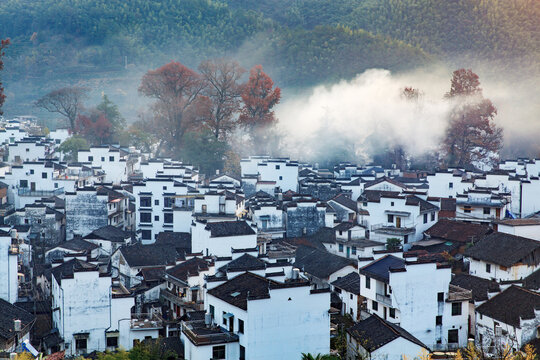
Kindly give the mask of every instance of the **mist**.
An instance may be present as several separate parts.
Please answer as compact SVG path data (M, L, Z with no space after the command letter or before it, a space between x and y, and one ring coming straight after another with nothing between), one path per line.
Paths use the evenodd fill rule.
M282 102L275 110L279 121L276 130L281 139L279 149L286 149L287 155L310 161L348 160L363 163L369 162L374 155L394 146L402 146L410 157L437 152L447 126L447 119L452 105L442 97L449 89L453 70L440 66L431 68L425 68L410 72L394 74L385 69L370 69L350 80L328 85L321 85L291 96L284 90ZM479 74L484 96L491 99L498 109L498 114L495 119L496 124L504 129L504 146L501 157L518 156L534 156L538 154L537 138L540 134L540 100L534 88L535 79L521 80L507 78L503 79L487 76L483 79L481 70L472 69ZM405 86L421 90L423 96L417 101L411 101L401 95Z

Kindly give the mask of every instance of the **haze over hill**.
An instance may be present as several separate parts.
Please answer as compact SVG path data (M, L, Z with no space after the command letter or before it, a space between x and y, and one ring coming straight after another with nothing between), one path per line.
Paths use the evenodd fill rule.
M508 135L507 150L536 126L529 121L540 113L538 92L533 90L540 72L540 2L535 0L469 0L449 1L427 0L260 0L183 0L130 0L37 0L33 1L5 0L0 3L0 38L10 37L13 43L7 53L4 77L9 99L4 108L7 115L36 112L31 103L47 91L61 86L77 84L92 87L95 97L104 91L116 102L130 122L144 102L138 97L137 88L143 73L174 59L194 68L203 59L225 56L236 59L247 68L260 63L284 91L278 114L286 120L292 117L285 113L288 104L298 101L295 95L309 93L312 86L348 81L371 68L389 70L403 80L411 78L401 74L416 74L419 84L425 83L421 76L436 67L439 76L437 83L449 78L452 70L461 67L471 67L480 74L486 93L499 94L504 104L519 103L516 111L506 115L503 124ZM521 131L507 132L510 121L524 125ZM429 97L440 97L443 93L432 92ZM504 92L505 87L515 88L515 92ZM340 117L337 112L327 118Z

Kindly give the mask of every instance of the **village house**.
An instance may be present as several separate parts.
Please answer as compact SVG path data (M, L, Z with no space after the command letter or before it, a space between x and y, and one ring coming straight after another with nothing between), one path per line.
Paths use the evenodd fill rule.
M192 253L203 253L204 257L212 255L220 257L224 257L231 256L231 249L235 248L240 249L249 249L257 247L257 235L256 228L245 221L232 221L209 222L198 220L192 223Z
M35 316L21 308L1 298L0 299L0 352L10 353L15 351L17 347L21 345L21 343L30 339L30 334L35 323Z
M348 195L340 194L328 200L327 203L334 210L336 214L336 220L339 222L357 222L357 209L358 205L356 201L353 201Z
M476 333L475 340L477 347L490 356L498 356L505 351L506 347L512 351L518 351L527 343L538 338L538 328L540 325L540 294L523 288L518 286L513 285L476 308Z
M356 321L360 319L360 278L358 272L354 271L346 275L339 278L331 283L334 292L338 294L342 304L340 311L341 311L341 315L350 315L353 320Z
M360 267L360 294L365 300L364 311L370 314L374 314L386 320L399 325L425 344L431 349L454 349L466 345L468 333L468 303L471 298L471 291L450 284L451 280L451 269L449 265L441 264L431 261L399 258L393 255L386 255Z
M283 193L289 190L296 191L298 190L298 179L299 165L297 161L292 161L288 158L277 158L273 159L267 156L250 156L249 158L241 160L240 164L241 168L242 184L246 197L256 192L255 188L246 187L245 180L250 177L263 181L275 182L274 187L279 187ZM256 182L251 184L256 185Z
M11 232L0 230L0 264L3 264L0 267L0 299L13 303L17 301L18 297L18 259L19 249L17 245L13 244Z
M105 173L105 181L115 184L119 184L123 181L126 181L130 172L131 174L129 163L126 156L122 156L120 149L107 145L100 146L93 146L86 150L78 150L78 161L84 163L89 163L94 168L101 168Z
M465 191L456 195L456 219L480 222L490 222L494 220L500 220L504 218L507 210L509 210L509 203L508 194L502 194L498 193L492 189L488 189L475 187Z
M144 319L132 317L131 310L134 305L134 298L127 289L120 284L114 283L109 273L100 272L97 265L76 259L72 259L57 266L52 269L53 278L52 285L53 324L58 330L60 335L63 339L63 347L68 355L81 355L96 351L115 350L120 346L128 350L132 348L134 344L148 337L157 338L161 323L155 320L145 322Z
M45 159L49 153L49 149L46 143L41 142L39 138L27 138L8 145L8 149L9 153L7 160L10 163L15 163L19 164L23 162L30 162L37 161L40 159Z
M93 231L89 234L83 237L84 240L95 244L100 247L100 252L109 256L113 254L119 247L126 245L131 245L133 239L131 232L125 231L115 226L108 225Z
M401 360L405 358L413 359L424 355L430 353L430 349L419 340L404 329L396 324L385 320L376 315L371 315L370 317L357 323L347 330L347 360L355 360L359 358L372 359Z
M330 294L328 290L318 291L311 290L309 282L298 280L283 283L267 279L249 272L247 272L209 290L205 307L208 319L183 323L181 337L185 349L184 357L191 360L208 359L271 359L282 358L293 359L300 358L302 353L325 354L329 353L330 333L330 318L329 314Z
M540 242L535 240L508 234L499 232L494 232L475 244L475 245L465 250L464 256L469 263L469 274L488 279L493 279L497 281L510 281L523 279L535 271L540 268Z
M540 242L540 218L532 217L533 218L509 219L505 219L494 222L493 226L495 230L501 232L509 234L536 240Z
M338 223L333 229L335 235L326 237L322 242L327 251L333 254L348 258L367 257L372 256L373 251L382 250L386 249L386 243L366 239L366 230L361 226L350 222Z

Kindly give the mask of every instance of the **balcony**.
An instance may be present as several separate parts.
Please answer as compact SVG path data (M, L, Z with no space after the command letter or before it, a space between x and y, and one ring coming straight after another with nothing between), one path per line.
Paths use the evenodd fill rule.
M133 330L142 330L155 329L159 329L163 328L163 324L164 320L160 317L154 314L146 314L142 313L144 314L133 315L130 321L130 328Z
M399 227L385 223L380 224L375 224L371 226L371 231L377 233L389 235L402 236L415 233L416 232L416 228L414 224L403 224Z
M390 296L376 293L376 300L381 303L389 307L393 307L392 304L392 300Z
M46 197L62 195L64 192L64 187L52 190L33 190L29 188L18 188L18 195L20 196L37 197Z
M182 332L192 343L198 346L203 345L218 344L222 344L234 342L238 342L239 338L236 334L227 331L221 327L214 324L206 325L204 321L191 321L189 322L182 322Z
M202 300L196 301L188 301L186 298L178 296L167 289L162 289L160 292L160 298L170 301L172 303L182 307L186 307L198 311L204 310L204 304Z

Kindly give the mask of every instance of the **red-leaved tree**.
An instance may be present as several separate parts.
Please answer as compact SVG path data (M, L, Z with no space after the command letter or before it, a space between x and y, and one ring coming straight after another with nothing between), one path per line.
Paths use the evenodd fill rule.
M107 142L110 140L112 133L112 124L106 117L104 113L94 111L88 115L84 114L78 115L76 125L77 132L85 138L89 143L96 144L102 144Z
M4 67L3 57L5 54L4 49L10 44L10 40L9 38L4 40L0 40L0 71L2 71ZM2 107L5 101L6 95L5 96L3 85L0 78L0 115L2 115L3 114Z
M250 70L250 76L248 82L242 86L241 96L243 101L243 105L239 119L239 123L244 126L250 133L255 144L260 144L264 142L266 130L277 121L272 108L279 103L281 96L281 91L279 87L274 87L274 82L263 70L262 65L257 65Z
M181 150L183 137L187 131L200 125L201 118L204 118L205 114L200 114L201 110L207 109L199 103L204 100L200 94L205 84L199 74L178 62L171 62L157 69L148 71L143 77L139 89L140 94L157 100L153 106L153 113L156 123L161 129L157 135L160 140L158 151L166 145L172 150Z

